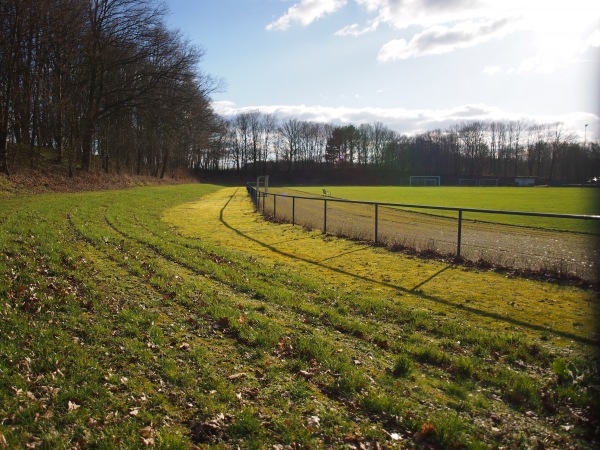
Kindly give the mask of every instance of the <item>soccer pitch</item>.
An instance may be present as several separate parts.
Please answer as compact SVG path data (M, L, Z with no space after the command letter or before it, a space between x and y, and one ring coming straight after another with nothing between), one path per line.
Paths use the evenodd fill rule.
M448 207L563 214L600 215L600 191L594 188L498 187L447 187L365 186L306 186L308 187L281 188L276 191L286 191L291 195L300 195L304 194L321 195L324 188L335 198L362 201ZM577 232L598 232L599 225L598 221L589 221L536 217L504 215L466 212L463 217L466 219ZM416 211L437 215L456 217L457 213L453 211L427 210L420 209Z

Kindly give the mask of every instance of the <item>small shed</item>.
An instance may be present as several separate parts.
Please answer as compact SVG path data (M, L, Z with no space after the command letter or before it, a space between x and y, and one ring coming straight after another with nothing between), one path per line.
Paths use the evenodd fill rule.
M518 176L520 177L515 177L515 184L520 187L533 186L535 185L536 179L535 177L527 176Z

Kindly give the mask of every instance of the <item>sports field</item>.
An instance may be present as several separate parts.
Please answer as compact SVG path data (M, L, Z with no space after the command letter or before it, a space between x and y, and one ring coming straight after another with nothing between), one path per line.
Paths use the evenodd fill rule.
M561 214L593 215L598 213L596 198L599 191L591 188L513 188L445 187L374 187L329 186L319 187L270 188L269 193L286 194L275 200L270 196L264 203L263 212L280 220L291 221L311 229L319 229L329 234L376 242L391 248L460 257L465 260L528 271L532 270L552 276L573 276L588 280L597 280L597 269L600 220L530 216L463 211L460 231L457 211L431 209L416 207L388 206L394 204ZM340 199L385 204L376 213L373 205L335 201ZM315 197L319 200L298 198L293 204L290 196ZM323 189L332 196L323 197ZM329 200L325 206L320 199Z
M535 187L528 188L510 187L414 187L399 186L309 186L305 187L283 188L278 191L288 191L294 195L311 194L321 195L324 188L335 198L363 201L463 208L561 214L592 215L600 215L600 190L592 188L557 188ZM594 223L588 221L518 216L468 213L464 216L470 219L497 223L545 228L555 230L598 233L598 222ZM431 214L456 217L457 213L453 211L427 210L418 210Z

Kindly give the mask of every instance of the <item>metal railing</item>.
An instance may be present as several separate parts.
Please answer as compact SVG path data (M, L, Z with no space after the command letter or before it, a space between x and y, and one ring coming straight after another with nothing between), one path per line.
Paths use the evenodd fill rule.
M583 221L591 221L600 227L600 215L582 215L547 213L451 207L382 202L359 201L335 198L328 196L310 196L292 195L259 191L249 182L246 186L257 211L276 219L289 222L295 226L297 222L297 206L299 201L322 202L322 224L312 222L309 227L321 229L324 234L330 232L328 212L331 216L333 205L359 205L363 207L372 208L370 240L377 244L386 242L382 240L380 230L382 223L380 216L380 208L394 209L396 213L413 214L411 221L418 215L433 217L446 223L438 222L447 230L451 221L456 221L454 230L455 248L448 252L450 240L446 236L445 251L438 250L439 245L429 245L428 250L452 256L459 260L463 259L464 235L464 223L478 223L480 228L490 225L490 230L485 233L509 233L509 240L517 234L521 239L516 240L526 242L528 237L535 235L536 246L546 248L541 255L534 255L539 261L533 268L522 264L500 264L504 266L533 270L548 269L557 273L574 275L584 279L596 280L598 274L596 269L600 258L600 236L596 233L566 233L562 231L548 230L500 223L492 219L493 215L512 216L521 216ZM577 243L575 247L581 247L584 255L580 257L571 255L552 254L547 247L557 247L556 242L563 240L568 235L576 235L583 244ZM474 213L492 216L489 221L465 219L464 213ZM445 216L432 216L430 212L440 211L456 213L456 218ZM364 227L359 236L347 232L337 233L350 237L365 237ZM278 208L284 201L287 212L278 214ZM347 220L357 220L356 210L353 216L346 210ZM586 270L573 270L573 266L584 265ZM519 244L515 243L514 248L515 254L519 252ZM365 223L364 210L359 215ZM315 216L316 211L313 207L310 215ZM402 230L398 230L395 236L402 235ZM471 260L484 259L471 256ZM510 252L511 247L501 251ZM581 259L580 263L574 262L577 258ZM489 249L493 249L493 244L489 244ZM566 249L570 245L565 243Z

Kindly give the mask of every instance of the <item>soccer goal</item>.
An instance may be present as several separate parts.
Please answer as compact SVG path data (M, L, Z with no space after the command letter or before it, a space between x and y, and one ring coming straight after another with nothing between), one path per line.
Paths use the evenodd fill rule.
M266 194L268 192L269 176L267 175L265 176L261 176L257 177L256 187L257 191L261 191L261 180L262 182L263 190Z
M410 186L440 186L440 176L410 176Z
M459 186L478 186L478 179L459 179Z
M479 186L498 186L498 179L479 179Z

